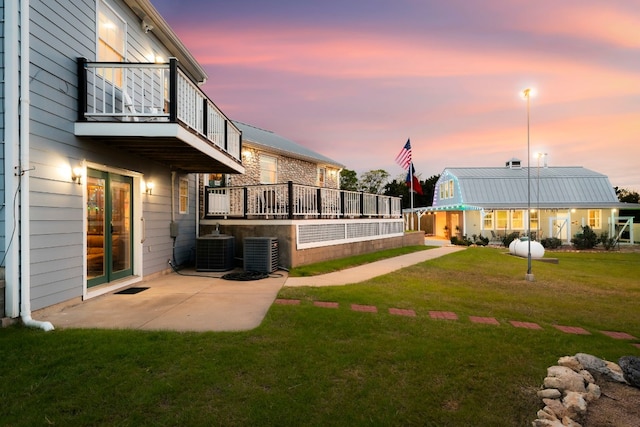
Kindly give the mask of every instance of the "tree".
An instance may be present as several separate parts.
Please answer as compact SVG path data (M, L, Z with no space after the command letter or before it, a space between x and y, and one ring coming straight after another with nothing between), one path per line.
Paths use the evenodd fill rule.
M359 190L365 192L375 194L382 194L382 191L389 178L389 173L381 169L373 170L363 173L360 179L359 184Z
M340 176L340 189L350 191L358 191L358 181L357 174L354 170L350 170L345 168L341 171Z
M402 207L407 208L411 207L410 188L406 183L406 175L402 175L387 183L384 187L384 194L388 196L402 197ZM438 175L434 175L424 181L420 180L420 182L424 195L414 194L414 207L424 207L432 205L433 197L435 186L440 176Z
M640 194L634 191L622 188L614 187L617 197L620 202L631 203L640 203Z
M423 190L424 196L427 202L426 206L432 206L434 196L436 188L436 184L440 177L440 175L433 175L424 181L421 181Z

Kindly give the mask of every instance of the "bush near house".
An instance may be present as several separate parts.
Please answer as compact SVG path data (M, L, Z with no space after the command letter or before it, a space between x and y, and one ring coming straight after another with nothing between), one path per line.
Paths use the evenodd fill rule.
M608 251L614 249L617 243L617 239L613 237L609 237L608 232L603 232L600 236L600 241L602 244L604 249Z
M481 235L477 235L473 234L470 239L466 234L459 239L456 235L450 239L451 243L455 245L468 246L474 245L481 246L487 246L489 242L489 238L485 237Z
M600 240L596 233L588 226L582 226L582 233L577 233L571 240L571 242L576 249L591 249L597 246L600 242Z
M562 243L561 239L555 237L551 237L549 238L545 238L540 241L542 242L540 242L545 249L555 249L559 248L562 244Z
M519 232L512 232L512 233L505 235L502 239L503 245L508 248L512 241L519 237Z

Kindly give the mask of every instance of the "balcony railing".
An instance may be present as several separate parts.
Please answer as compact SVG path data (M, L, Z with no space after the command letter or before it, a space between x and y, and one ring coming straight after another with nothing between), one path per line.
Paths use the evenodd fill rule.
M222 217L226 218L231 217L270 219L349 218L401 218L401 198L395 197L294 184L290 180L288 183L280 184L257 185L240 187L205 187L205 216L209 218Z
M180 68L178 61L172 57L169 63L141 63L89 62L83 58L78 58L79 89L79 112L78 121L121 122L179 123L236 159L240 160L241 142L241 132Z

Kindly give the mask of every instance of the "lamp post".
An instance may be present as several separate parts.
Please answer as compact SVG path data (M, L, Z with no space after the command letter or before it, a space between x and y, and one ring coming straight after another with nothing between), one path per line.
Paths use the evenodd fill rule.
M525 88L523 94L527 101L527 212L528 236L527 243L528 247L527 254L527 272L525 276L525 280L530 281L534 281L534 276L532 272L531 251L531 199L530 176L530 98L532 94L532 88Z
M536 153L537 161L537 219L536 236L539 240L540 230L541 230L540 225L541 218L540 209L540 158L547 156L547 153L538 152ZM545 168L546 166L546 159L545 161Z

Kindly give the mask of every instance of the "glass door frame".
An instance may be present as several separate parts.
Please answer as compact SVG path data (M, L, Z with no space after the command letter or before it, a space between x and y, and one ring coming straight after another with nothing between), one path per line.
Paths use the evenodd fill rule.
M143 277L143 246L142 241L144 233L143 206L143 194L142 185L144 176L142 173L85 161L83 164L84 174L85 178L89 169L96 171L116 174L131 178L132 182L131 213L131 224L132 228L131 239L131 271L129 275L119 279L111 278L116 282L106 282L99 286L88 287L86 249L87 215L83 215L83 237L85 245L83 275L85 279L83 282L83 299L92 298L141 281ZM87 208L87 200L86 179L83 179L83 210Z
M87 185L90 178L96 178L104 181L102 201L101 205L96 207L98 211L102 210L102 224L100 224L101 234L97 235L102 237L102 274L92 278L87 278L87 287L93 287L132 275L133 271L133 205L134 189L133 178L125 175L92 169L87 169ZM125 184L125 194L128 185L128 200L116 198L115 193L118 188L118 184ZM117 269L116 264L119 260L122 256L123 263L122 268ZM124 227L125 235L117 232ZM88 227L86 227L87 241L89 240ZM115 224L116 220L121 224ZM88 265L86 270L88 276ZM120 234L120 238L116 237Z

